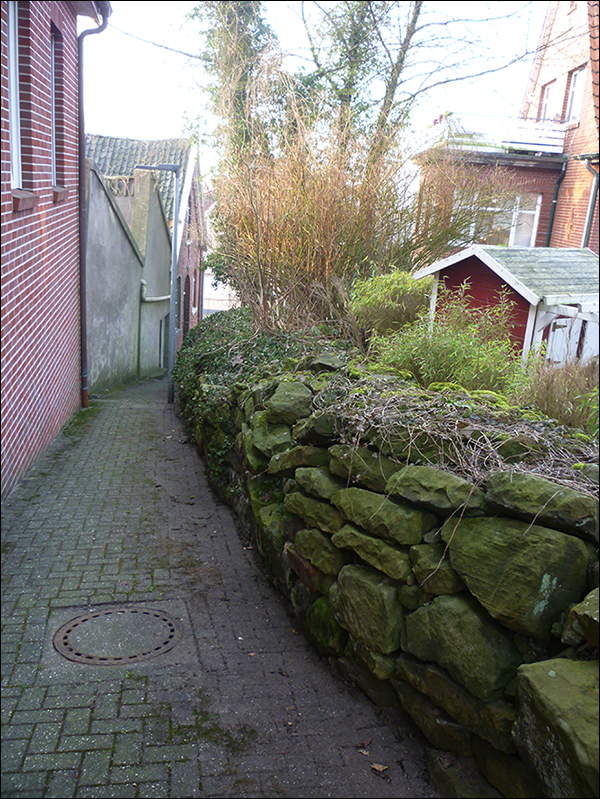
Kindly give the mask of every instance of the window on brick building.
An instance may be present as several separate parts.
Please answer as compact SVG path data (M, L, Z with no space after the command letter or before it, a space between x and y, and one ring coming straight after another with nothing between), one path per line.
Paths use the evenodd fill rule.
M558 93L556 81L552 81L542 87L539 115L539 121L556 121L560 120L561 112L562 111L560 99Z
M510 207L485 209L489 226L489 233L482 238L482 243L493 245L501 245L511 247L534 247L535 243L542 200L542 194L522 193L515 198L514 204Z
M580 114L582 103L583 89L585 73L585 67L581 67L576 70L572 71L569 75L567 90L565 117L565 121L569 123L575 123L579 121Z
M63 44L60 32L52 25L51 38L51 78L50 82L51 104L51 154L52 182L53 186L64 186L63 158L64 136L64 84L63 61Z
M18 3L10 1L8 5L8 71L9 93L9 133L11 180L11 189L21 189L23 180L22 171L21 126L20 114L21 110L20 102L19 45Z

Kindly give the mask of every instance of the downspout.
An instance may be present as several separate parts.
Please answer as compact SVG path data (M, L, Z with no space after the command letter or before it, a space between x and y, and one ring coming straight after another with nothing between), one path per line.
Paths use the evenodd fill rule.
M589 156L583 159L587 170L593 175L593 179L587 211L585 227L581 245L583 248L588 247L590 238L596 200L598 195L599 174L591 165Z
M568 162L566 160L562 166L560 175L555 185L550 218L546 240L545 247L550 247L550 244L554 221L556 210L559 188L564 179L566 172Z
M97 28L84 31L78 36L78 149L78 193L79 215L79 279L80 333L81 385L81 408L87 408L89 404L88 389L87 331L86 274L87 216L86 163L83 88L83 43L86 36L100 33L106 29L112 9L109 2L98 2L99 12L102 17L102 24Z

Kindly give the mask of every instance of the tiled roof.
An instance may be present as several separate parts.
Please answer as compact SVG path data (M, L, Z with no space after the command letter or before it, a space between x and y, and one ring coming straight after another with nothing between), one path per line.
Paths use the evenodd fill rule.
M599 279L598 256L589 249L549 248L516 248L479 245L485 252L538 296L577 294L599 294Z
M180 168L180 200L184 185L191 146L189 139L172 139L147 141L86 134L86 156L97 165L100 171L106 178L126 176L133 176L137 165L179 164ZM172 171L156 171L160 193L168 219L172 221L175 177Z

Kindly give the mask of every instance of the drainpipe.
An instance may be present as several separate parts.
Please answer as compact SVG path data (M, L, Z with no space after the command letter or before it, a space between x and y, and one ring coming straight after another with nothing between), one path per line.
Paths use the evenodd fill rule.
M568 162L565 161L562 166L560 175L555 185L550 218L546 240L545 247L550 247L550 243L556 210L559 188L564 179L566 172Z
M586 217L586 221L581 246L583 248L588 247L591 233L595 205L598 194L599 173L591 165L591 156L580 156L577 160L583 160L588 171L593 175L593 179ZM597 154L594 158L598 159Z
M81 386L81 408L89 408L88 388L87 332L86 273L87 223L86 159L85 148L85 135L83 89L83 43L86 36L100 33L106 29L112 9L109 2L102 1L97 3L102 22L97 28L84 31L78 36L78 130L78 194L79 216L79 278L80 332Z

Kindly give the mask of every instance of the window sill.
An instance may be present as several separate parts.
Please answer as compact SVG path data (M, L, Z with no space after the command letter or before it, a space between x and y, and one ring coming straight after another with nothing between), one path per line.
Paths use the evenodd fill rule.
M29 210L35 208L39 201L39 197L32 192L21 189L12 189L13 208L13 212L17 212Z
M62 202L68 199L69 193L68 189L58 186L53 186L53 202L58 203Z

